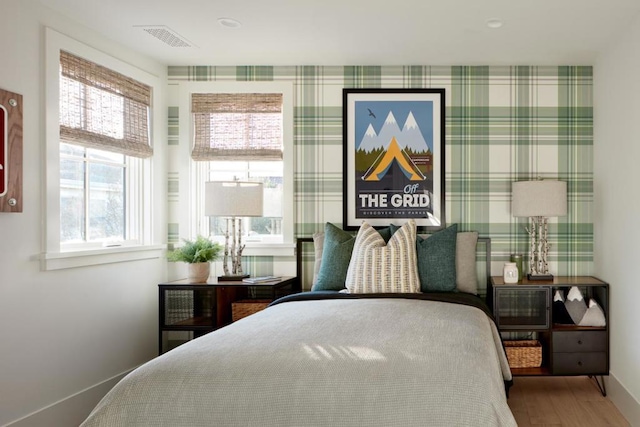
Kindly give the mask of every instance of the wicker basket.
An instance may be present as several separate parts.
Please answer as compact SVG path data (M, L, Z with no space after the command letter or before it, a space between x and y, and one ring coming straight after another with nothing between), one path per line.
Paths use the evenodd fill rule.
M261 300L257 299L255 300L240 300L232 303L232 321L236 321L243 318L260 311L267 307L270 304L271 300Z
M540 342L536 340L517 340L509 341L505 340L504 344L510 368L527 368L540 367L542 363L542 347Z

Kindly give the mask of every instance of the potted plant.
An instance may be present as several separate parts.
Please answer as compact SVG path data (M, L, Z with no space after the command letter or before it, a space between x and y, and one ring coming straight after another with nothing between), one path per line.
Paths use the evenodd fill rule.
M217 259L222 249L222 246L203 236L197 236L196 240L183 239L183 245L176 249L169 252L167 256L169 261L180 262L184 262L188 264L188 279L192 282L199 283L207 281L210 273L210 262Z

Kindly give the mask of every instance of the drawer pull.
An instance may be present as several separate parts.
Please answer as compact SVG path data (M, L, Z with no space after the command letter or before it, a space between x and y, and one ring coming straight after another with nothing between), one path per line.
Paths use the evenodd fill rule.
M580 361L578 361L578 366L582 366L582 362Z
M580 346L582 344L582 340L578 340L577 344L578 343Z

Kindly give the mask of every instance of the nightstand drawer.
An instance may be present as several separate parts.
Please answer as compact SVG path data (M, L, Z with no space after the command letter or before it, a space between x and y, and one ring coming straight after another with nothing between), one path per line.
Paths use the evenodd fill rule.
M552 334L552 350L554 353L563 352L607 352L607 331L554 331Z
M591 375L607 375L607 354L604 350L603 352L566 353L553 353L553 375L582 375L586 374Z

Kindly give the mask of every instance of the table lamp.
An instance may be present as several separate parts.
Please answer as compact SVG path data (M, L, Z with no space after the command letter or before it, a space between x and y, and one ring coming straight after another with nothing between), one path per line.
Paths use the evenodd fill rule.
M222 281L238 281L250 276L243 272L241 261L242 253L245 246L242 242L242 217L259 217L263 215L263 184L258 182L228 181L211 181L205 183L205 215L209 216L226 217L225 245L223 263L224 275L217 278ZM231 261L231 268L228 267Z
M512 183L512 216L517 217L530 217L530 227L525 229L530 237L529 266L529 272L527 276L528 280L553 280L553 276L549 272L547 258L550 246L548 239L548 226L547 221L548 217L555 217L567 215L567 183L555 180L536 180L534 181L521 181Z

